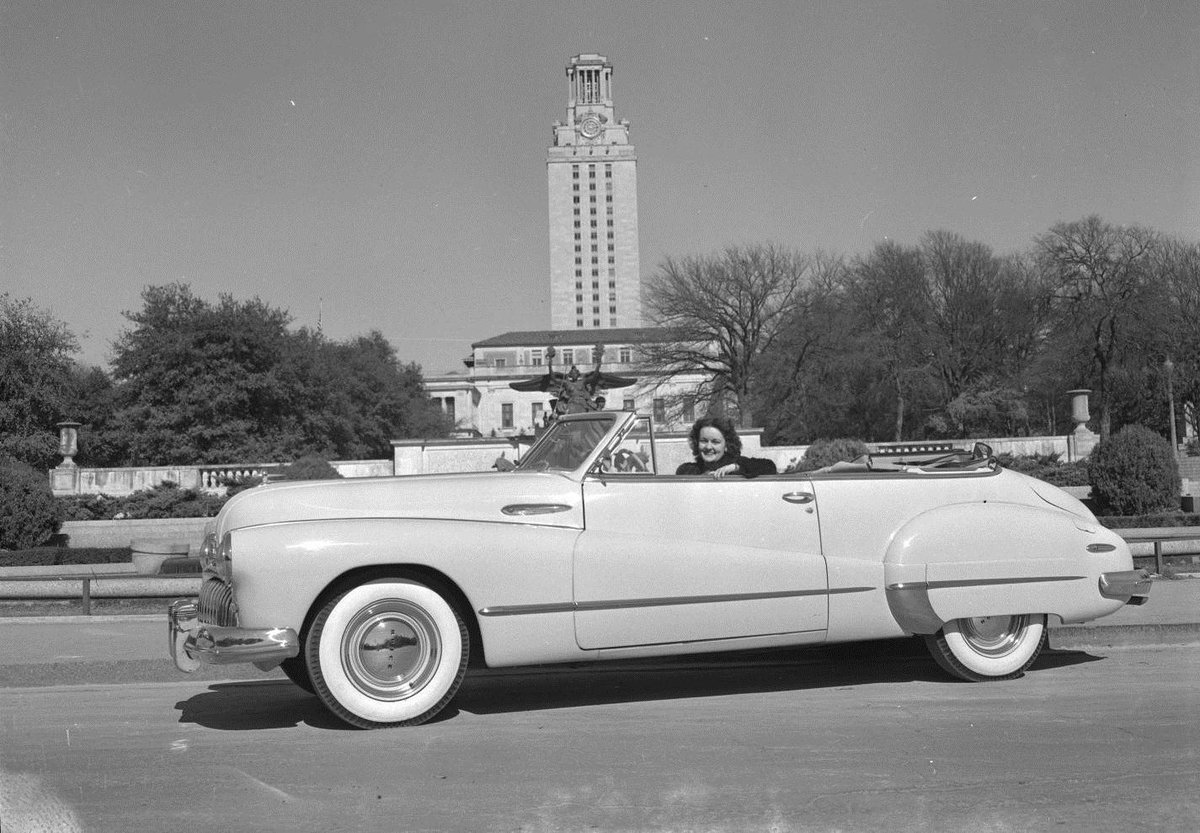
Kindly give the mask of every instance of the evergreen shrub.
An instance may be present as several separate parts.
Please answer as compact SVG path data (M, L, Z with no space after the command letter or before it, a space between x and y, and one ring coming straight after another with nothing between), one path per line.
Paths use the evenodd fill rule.
M60 509L53 495L45 474L40 474L27 466L15 461L9 461L0 466L0 549L18 550L34 547L50 539L59 530L61 523Z
M1144 426L1128 425L1099 444L1088 458L1087 469L1092 488L1092 499L1096 502L1098 515L1144 515L1170 508L1178 508L1180 491L1178 463L1168 441Z
M870 451L862 440L847 438L818 439L809 446L804 455L795 468L796 471L813 471L833 464L837 462L850 462Z
M306 456L282 468L279 473L282 478L288 480L314 480L341 479L342 475L327 461L318 456Z
M1062 462L1058 453L1017 456L1006 453L997 455L998 462L1005 468L1025 474L1056 486L1089 486L1087 466L1085 461Z

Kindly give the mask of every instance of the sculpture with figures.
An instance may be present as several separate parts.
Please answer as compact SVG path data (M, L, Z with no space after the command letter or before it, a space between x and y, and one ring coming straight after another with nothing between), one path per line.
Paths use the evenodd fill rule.
M565 372L555 371L553 362L557 351L552 347L548 347L546 353L548 368L545 374L519 382L510 383L510 389L524 392L541 391L550 393L554 396L551 411L546 417L546 425L561 415L600 410L604 403L604 397L599 394L601 390L626 387L636 383L638 379L602 372L601 368L605 345L596 345L594 352L596 359L594 370L582 374L574 364Z

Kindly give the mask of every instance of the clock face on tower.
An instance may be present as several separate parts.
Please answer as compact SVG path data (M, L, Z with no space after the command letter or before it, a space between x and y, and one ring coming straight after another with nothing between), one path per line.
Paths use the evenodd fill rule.
M598 118L593 114L588 114L583 119L580 126L580 131L585 138L592 139L596 138L601 133L601 124Z

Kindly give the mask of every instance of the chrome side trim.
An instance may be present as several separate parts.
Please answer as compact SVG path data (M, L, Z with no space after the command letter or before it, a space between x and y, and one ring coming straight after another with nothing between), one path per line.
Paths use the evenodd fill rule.
M298 655L300 647L297 633L291 628L249 629L200 624L196 616L197 604L190 600L177 600L168 608L168 638L170 653L178 669L190 673L198 669L200 664L219 665L241 663L254 663L264 671L284 660Z
M1114 545L1105 543L1095 543L1087 545L1086 550L1090 553L1101 553L1112 552L1117 548Z
M886 589L886 598L893 617L904 631L915 634L934 634L943 626L944 622L933 609L928 594L928 584L923 582L889 584Z
M926 582L929 589L940 589L989 586L1011 584L1022 584L1084 580L1087 576L1077 575L1065 575L1063 576L1014 577L987 579L967 579L934 581Z
M1103 573L1099 579L1099 592L1103 597L1115 599L1129 599L1131 604L1144 604L1150 591L1151 583L1149 570L1144 569Z
M735 602L785 598L793 598L867 592L874 591L874 587L848 587L829 590L825 589L734 594L597 601L593 602L564 602L541 604L492 606L478 609L480 616L506 616L572 612L590 612L664 606Z

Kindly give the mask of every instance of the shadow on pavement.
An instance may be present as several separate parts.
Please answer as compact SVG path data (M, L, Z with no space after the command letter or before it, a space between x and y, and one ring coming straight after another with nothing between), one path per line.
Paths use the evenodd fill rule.
M192 723L212 729L232 731L244 731L285 728L306 724L315 728L352 730L327 710L318 699L286 680L235 682L211 684L207 690L175 705L180 713L179 723Z
M433 722L453 720L459 713L494 714L621 703L912 682L957 683L936 666L919 638L843 645L638 661L622 661L469 672L456 698ZM355 731L334 717L317 699L286 680L211 683L207 690L177 704L181 722L227 731L249 731L306 725L321 729ZM1080 651L1046 650L1033 670L1073 666L1102 659Z

